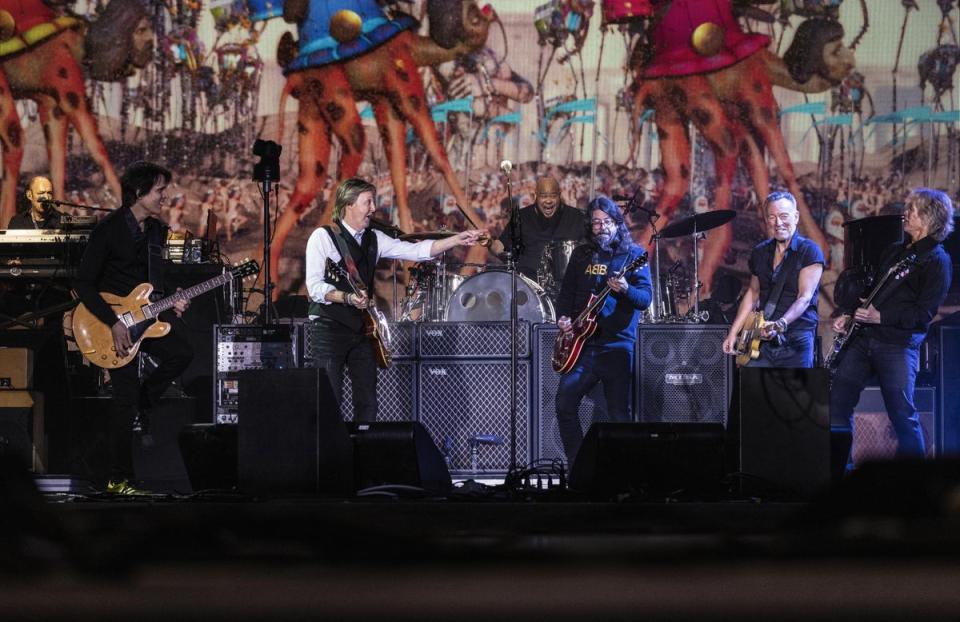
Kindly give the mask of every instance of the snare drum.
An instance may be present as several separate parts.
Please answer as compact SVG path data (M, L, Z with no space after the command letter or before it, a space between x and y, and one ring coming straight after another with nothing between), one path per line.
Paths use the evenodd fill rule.
M445 320L450 321L510 321L510 304L512 289L512 275L508 270L490 268L486 271L467 278L456 290L446 305ZM540 286L532 280L518 273L517 278L517 294L518 320L534 323L555 322L555 314L553 304Z
M547 243L542 250L537 272L537 280L539 284L551 299L556 300L572 253L579 242L572 240L558 240Z

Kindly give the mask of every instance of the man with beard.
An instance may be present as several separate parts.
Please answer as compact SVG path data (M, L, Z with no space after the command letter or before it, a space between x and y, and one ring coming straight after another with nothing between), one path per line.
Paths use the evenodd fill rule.
M562 203L560 196L560 188L558 182L552 176L542 176L537 180L534 204L519 210L520 218L521 247L516 254L517 266L522 274L535 281L543 249L549 242L565 240L580 240L583 236L583 213L576 208ZM512 230L514 223L509 221L498 239L507 251L512 249ZM559 281L564 275L554 275Z
M748 264L752 275L749 286L741 301L737 314L722 345L723 352L735 355L738 334L753 311L762 303L766 324L761 328L759 357L746 364L752 367L811 368L814 363L814 343L818 318L817 311L817 297L820 279L825 261L821 249L813 242L797 233L799 214L794 196L787 191L772 192L765 200L765 210L767 225L772 237L760 243L752 250Z
M53 198L53 190L51 181L47 178L42 176L36 176L31 179L30 184L25 193L31 207L13 217L8 225L8 229L60 229L60 214L50 202Z
M589 204L585 217L588 243L577 247L572 254L558 298L558 326L563 333L574 329L572 318L585 308L591 296L609 285L611 292L597 315L597 330L586 342L573 368L560 379L556 397L556 413L561 440L569 463L573 462L583 438L578 416L580 402L598 383L602 383L609 420L613 422L630 422L629 402L637 327L640 311L649 305L652 293L649 269L644 265L618 277L614 276L630 263L643 255L644 251L631 240L622 214L616 204L606 196L598 196Z

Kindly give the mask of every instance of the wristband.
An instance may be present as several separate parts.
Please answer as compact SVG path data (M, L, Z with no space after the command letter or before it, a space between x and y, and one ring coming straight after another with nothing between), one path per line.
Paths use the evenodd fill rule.
M783 318L779 318L775 323L777 330L777 332L781 334L785 332L787 328L787 322Z
M343 302L347 305L351 305L350 298L351 294L349 293L345 293Z

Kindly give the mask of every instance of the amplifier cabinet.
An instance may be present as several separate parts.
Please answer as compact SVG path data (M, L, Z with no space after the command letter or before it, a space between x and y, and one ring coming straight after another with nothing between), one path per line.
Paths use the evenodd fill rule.
M639 420L643 422L693 423L716 423L727 424L732 387L732 374L733 358L722 353L722 344L729 327L720 325L641 325L638 330L637 365L637 385L639 389Z
M422 324L419 330L419 354L421 358L442 359L509 359L511 355L510 322L496 321L483 322L438 322ZM517 337L517 357L523 359L530 358L530 322L518 322Z
M864 389L854 410L853 435L851 450L851 458L856 467L869 460L878 460L893 459L898 445L897 438L890 423L879 387L873 386ZM935 411L936 391L934 387L916 387L914 393L914 403L918 411L926 448L927 457L931 458L938 455L938 440Z
M237 372L248 370L271 369L293 369L299 367L299 324L277 324L268 326L258 325L216 325L214 329L214 360L216 364L216 375L214 385L214 423L234 424L238 422L240 386L241 379Z
M560 460L566 463L566 457L560 437L556 417L555 398L561 376L552 368L552 356L554 343L559 330L555 324L543 324L534 325L533 394L532 404L533 418L533 456L535 460ZM581 401L578 412L581 427L585 434L593 422L607 422L606 405L601 383L599 384Z
M418 324L414 322L397 322L389 324L391 339L390 350L393 360L413 359L417 354L417 336ZM316 344L316 337L323 328L309 320L303 323L303 357L304 367L310 368L314 367L313 361L316 357L314 351Z
M939 330L939 351L938 364L940 393L940 436L942 456L960 457L960 381L960 326L943 324ZM960 244L960 233L952 236L955 244ZM960 286L960 276L954 276L954 286ZM954 255L954 261L960 261L960 255Z
M417 362L412 360L395 359L388 369L378 369L377 386L378 406L377 421L417 421ZM349 374L345 371L342 380L342 394L340 408L344 421L352 421L354 417L353 404L353 389ZM313 359L304 359L304 368L311 368L315 365ZM370 390L367 385L363 390Z
M511 460L511 427L510 394L511 364L509 360L466 360L462 361L422 360L419 367L419 420L428 431L443 455L452 475L504 475L509 468ZM529 462L530 380L530 361L518 361L516 390L517 394L516 430L517 464L522 467Z

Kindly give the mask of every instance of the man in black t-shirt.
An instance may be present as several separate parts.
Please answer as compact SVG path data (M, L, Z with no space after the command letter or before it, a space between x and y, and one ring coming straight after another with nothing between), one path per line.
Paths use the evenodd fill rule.
M25 194L30 203L30 208L14 216L8 225L8 229L57 229L61 227L60 214L49 201L53 199L52 183L44 176L35 176L31 180Z
M773 312L765 315L766 324L762 330L759 357L746 365L753 367L812 368L814 363L814 344L818 319L817 310L817 294L825 260L821 250L814 242L797 234L799 218L795 197L788 192L773 192L765 199L765 213L771 238L754 247L749 260L749 267L752 274L749 287L742 299L735 319L722 346L724 353L735 355L737 336L752 311L772 306ZM779 279L783 280L782 289L777 296Z
M550 242L566 240L581 241L585 236L583 211L565 204L561 201L559 184L553 177L543 176L537 180L534 204L519 210L522 248L515 257L519 271L532 280L537 281L537 272L544 247ZM511 220L498 238L508 252L512 248L512 230L513 224ZM553 275L558 284L562 280L563 274Z

